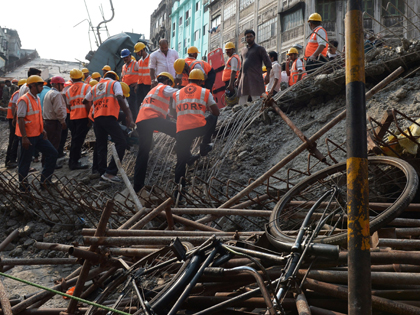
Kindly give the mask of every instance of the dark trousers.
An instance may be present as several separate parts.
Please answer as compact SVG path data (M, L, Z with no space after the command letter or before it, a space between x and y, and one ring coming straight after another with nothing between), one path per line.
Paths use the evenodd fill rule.
M101 175L105 173L112 175L117 175L118 169L115 162L113 157L107 168L107 153L108 135L110 135L112 139L115 143L116 148L120 161L122 162L125 152L127 146L127 142L124 134L117 120L114 116L101 116L96 118L95 119L94 130L96 138L96 146L98 165L98 170Z
M63 130L61 130L61 138L60 143L58 149L59 156L63 154L65 144L67 140L68 134L68 132L71 126L70 125L70 115L71 114L67 113L66 122L67 128Z
M6 160L5 162L6 166L9 161L12 162L16 162L17 157L18 143L19 143L18 138L15 134L15 127L12 122L13 121L12 119L8 119L9 123L9 139L6 156Z
M139 108L138 108L137 104L135 88L136 84L132 84L131 86L130 84L130 95L127 100L128 101L130 110L132 114L133 119L135 122L138 112Z
M48 139L56 150L58 151L59 146L60 144L62 127L60 122L57 120L44 120L44 130L46 131ZM43 166L45 162L45 156L43 153L41 162L42 162Z
M21 154L19 160L19 165L18 169L19 175L19 180L21 184L20 189L25 191L27 187L27 182L25 179L28 174L30 167L34 150L39 150L45 157L45 163L41 174L41 178L42 182L51 180L50 178L54 171L58 154L57 150L53 146L49 140L44 140L42 134L36 137L28 137L31 144L27 150L21 147ZM20 144L23 138L19 137Z
M151 89L151 85L140 84L138 85L137 86L137 109L139 110L141 106L144 99L150 90ZM136 120L136 117L133 117L134 120Z
M71 146L70 150L69 167L74 166L78 163L81 156L81 151L87 134L89 130L88 123L89 125L89 118L84 118L82 119L77 119L69 121L71 125Z
M137 157L135 166L134 181L134 190L137 192L144 186L150 149L151 149L153 138L153 134L154 130L162 132L170 136L175 138L176 134L176 123L175 123L163 118L154 118L150 119L144 120L137 123L137 129L139 136L139 149Z
M321 54L318 59L319 60L313 60L307 59L306 66L306 71L310 73L314 71L318 68L322 66L327 62L329 61L326 57Z
M187 130L181 131L176 134L176 144L175 149L177 156L177 162L175 170L175 182L179 183L180 179L185 176L186 167L187 161L191 158L191 154L190 150L194 139L200 136L204 136L201 146L211 143L211 137L215 130L217 122L218 117L213 115L209 115L206 119L206 125L201 127ZM185 178L182 181L182 186L185 186Z

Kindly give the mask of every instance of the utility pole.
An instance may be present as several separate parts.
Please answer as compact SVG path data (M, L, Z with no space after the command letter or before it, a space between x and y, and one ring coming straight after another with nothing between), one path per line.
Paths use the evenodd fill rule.
M364 45L362 7L362 0L348 0L345 24L346 59L346 103L347 113L346 117L347 131L347 200L348 222L348 299L348 315L372 315L371 282L370 240L369 221L369 206L367 144L365 90Z

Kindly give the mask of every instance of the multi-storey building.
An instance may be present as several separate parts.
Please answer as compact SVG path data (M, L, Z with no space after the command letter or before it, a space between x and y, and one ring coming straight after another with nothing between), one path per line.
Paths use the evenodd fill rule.
M187 48L191 46L196 46L200 52L198 59L206 60L209 50L208 45L209 23L209 14L207 1L199 0L178 0L173 3L171 18L172 27L171 30L171 38L170 42L171 48L177 50L180 57L187 57Z
M159 40L163 38L167 39L170 43L171 37L171 20L170 18L172 7L174 0L162 0L159 4L158 8L155 10L151 16L150 33L150 45L153 50L157 49L158 47Z
M5 34L2 28L0 28L0 68L4 67L6 63L7 57L6 58L7 48L7 39Z
M17 31L7 28L3 28L3 31L7 41L7 45L6 52L7 63L11 63L19 59L20 57L21 42Z

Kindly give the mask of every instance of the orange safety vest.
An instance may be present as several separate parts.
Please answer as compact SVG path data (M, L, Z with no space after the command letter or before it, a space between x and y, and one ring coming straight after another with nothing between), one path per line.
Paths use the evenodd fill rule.
M85 81L86 85L87 83L88 85L91 80L92 79L90 75L85 79L84 83Z
M298 83L299 72L297 68L297 60L299 59L297 59L293 62L292 67L290 70L289 82L289 86L295 85L297 81ZM302 64L302 71L305 72L305 69L303 61ZM306 73L302 73L302 79L307 75Z
M89 85L85 83L81 82L74 82L66 92L66 96L67 100L70 105L70 120L82 119L88 117L88 113L85 106L82 101L88 92Z
M15 91L9 101L8 106L7 114L6 119L13 119L14 117L13 118L12 107L12 103L13 105L12 101L15 95L19 93L19 90Z
M192 83L188 84L188 85L177 92L174 93L173 97L175 101L177 116L177 132L192 129L198 128L206 125L205 114L207 108L207 104L209 97L210 92L209 90Z
M128 66L125 63L123 66L121 77L122 77L121 81L127 83L125 84L130 85L134 83L137 83L139 74L134 68L137 62L138 61L131 60Z
M138 61L139 69L138 75L138 79L137 84L151 85L151 81L149 65L150 55L148 55L145 60L141 59Z
M317 36L317 32L321 29L323 29L325 32L326 36L325 40L327 41L325 49L321 52L322 55L327 56L328 46L328 36L326 31L321 25L314 30L310 37L305 49L305 58L312 56L318 47Z
M108 79L94 86L91 92L93 96L94 116L95 119L101 116L114 116L117 120L119 115L120 107L118 101L113 90L114 85L117 81L112 80Z
M137 117L136 123L145 120L155 118L166 118L168 111L170 103L170 97L165 97L163 92L167 85L160 83L150 91L144 99L141 107Z
M198 60L188 57L185 60L185 62L189 65L190 69L190 71L194 68L196 64L200 64L206 75L208 75L208 74L212 68L207 62L200 60ZM189 83L188 79L189 75L184 72L182 74L182 79L181 86L185 87Z
M42 132L44 128L43 127L43 121L40 100L38 96L36 96L36 100L33 95L28 92L18 99L17 104L18 104L22 101L26 102L27 112L24 118L25 124L25 128L27 137L35 137L39 136ZM19 125L17 122L15 133L17 136L22 137L22 134L19 127Z
M239 56L237 54L233 54L228 60L223 71L222 77L222 81L227 82L225 81L230 81L231 73L232 72L231 67L231 62L232 58L236 58L238 62L238 69L239 69L241 68L241 64ZM239 74L239 70L238 71L237 69L235 78L238 78Z

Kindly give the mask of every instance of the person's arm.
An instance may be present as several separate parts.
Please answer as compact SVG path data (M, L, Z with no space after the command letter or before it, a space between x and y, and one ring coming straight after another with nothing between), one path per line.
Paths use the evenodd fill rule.
M210 92L209 95L209 97L207 103L207 107L211 113L211 114L215 116L219 116L220 114L219 108L214 100L213 96Z
M134 128L135 126L131 112L131 111L126 105L124 101L124 99L122 95L117 95L116 97L119 104L120 108L124 113L126 117L126 121L128 125L130 128Z
M267 68L267 73L265 78L264 79L264 83L267 84L269 83L270 78L271 68Z
M314 52L312 56L309 57L309 59L314 60L316 60L318 57L322 52L325 48L327 46L323 45L319 45L315 52Z
M157 58L155 53L152 53L151 55L150 53L149 66L151 81L151 88L153 88L157 85L156 74L157 62Z
M212 67L208 74L207 78L205 82L205 87L208 89L212 90L216 77L216 73L214 69Z
M241 65L239 69L238 68L239 73L238 77L235 82L235 86L238 86L242 75L243 61L242 54L241 56Z
M264 47L260 46L259 45L260 51L260 53L262 57L262 59L267 70L267 74L265 78L264 83L267 84L269 83L270 73L272 68L272 64L270 59Z

